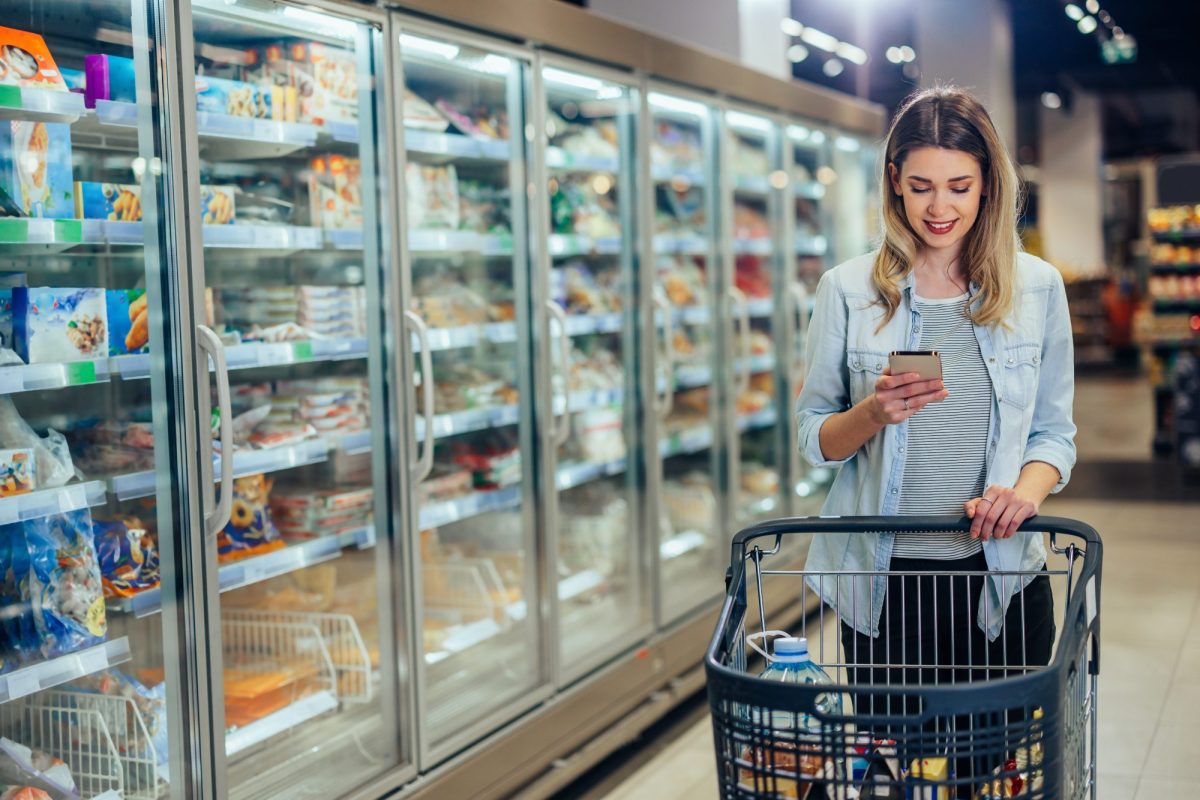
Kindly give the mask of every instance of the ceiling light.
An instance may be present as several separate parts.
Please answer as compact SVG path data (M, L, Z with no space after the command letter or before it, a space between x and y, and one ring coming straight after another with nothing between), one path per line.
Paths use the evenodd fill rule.
M782 170L777 170L772 172L768 176L768 182L773 188L782 190L787 187L789 180L787 173Z
M787 49L787 58L793 63L798 63L803 61L809 56L809 52L808 48L801 44L794 44Z
M805 143L808 139L811 133L809 129L803 126L797 125L789 125L787 129L788 136L798 143Z
M784 18L780 24L782 31L789 36L798 37L804 32L804 26L796 20L791 18Z
M813 130L808 138L810 142L815 145L819 145L825 142L826 136L824 132L820 130Z
M662 110L678 112L701 117L707 113L707 108L703 103L654 92L650 92L647 97L649 105Z
M906 45L900 47L899 50L901 58L904 62L913 62L915 59L915 50L910 46Z
M840 42L837 47L836 52L839 57L860 66L865 64L868 59L867 53L861 48L846 42Z
M903 59L901 55L900 48L892 46L887 49L885 55L888 61L894 64L898 64L902 63Z
M512 69L512 60L506 57L494 54L486 54L475 66L475 70L494 75L508 75Z
M1106 11L1102 10L1097 14L1101 22L1107 25L1112 25L1112 16Z
M1041 101L1044 106L1049 109L1056 110L1062 108L1062 99L1057 93L1048 91L1041 94Z
M840 75L845 69L843 63L834 57L825 62L822 69L825 75L831 78L834 78Z
M835 147L844 152L856 152L860 150L861 144L857 139L846 136L838 136L835 141Z
M1093 15L1097 14L1100 10L1100 5L1098 0L1086 0L1085 6L1088 12Z
M1114 39L1120 39L1124 38L1126 34L1123 29L1119 26L1115 26L1112 31Z
M400 39L401 49L427 55L436 56L448 60L456 59L460 51L458 46L407 34L401 34Z
M725 117L726 121L731 127L746 130L758 132L769 132L772 127L771 123L768 119L737 111L726 111Z
M1097 29L1098 24L1094 16L1086 16L1078 22L1077 25L1078 30L1083 34L1091 34Z
M1064 8L1066 15L1074 21L1078 21L1083 18L1084 12L1081 8L1073 3L1069 3Z
M800 37L805 43L817 48L831 53L835 52L839 43L836 37L814 28L806 27L800 35Z
M302 9L284 6L282 15L302 24L307 27L337 36L343 39L351 39L355 36L358 26L355 22L348 20Z
M622 97L625 91L620 87L616 86L604 86L597 94L598 99L618 99Z
M594 92L598 92L605 88L605 84L601 80L553 68L549 67L543 69L543 77L546 82L569 86Z

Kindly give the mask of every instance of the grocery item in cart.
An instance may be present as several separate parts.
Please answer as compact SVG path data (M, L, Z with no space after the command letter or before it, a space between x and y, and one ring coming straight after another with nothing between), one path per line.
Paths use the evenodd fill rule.
M0 27L0 85L11 85L25 88L62 91L68 90L53 57L42 36L34 33L13 28Z
M904 779L906 785L906 800L952 800L953 792L947 782L953 780L954 775L948 759L943 757L913 759Z
M413 229L444 229L457 230L460 226L460 206L457 171L454 165L436 166L408 163L405 168L407 199L408 224Z
M70 126L62 123L48 123L23 120L0 121L0 190L8 196L23 216L39 218L71 218L75 211L71 153Z
M92 521L89 509L73 511L22 522L29 558L28 582L23 585L32 607L34 624L40 639L42 653L49 659L103 642L107 629L103 585L92 535Z
M233 483L233 496L230 520L217 537L218 559L223 562L235 560L282 548L284 544L272 519L269 504L272 482L260 473L235 479Z
M136 516L108 520L92 519L92 530L101 572L105 595L111 597L127 597L160 585L159 556L156 543L144 524Z

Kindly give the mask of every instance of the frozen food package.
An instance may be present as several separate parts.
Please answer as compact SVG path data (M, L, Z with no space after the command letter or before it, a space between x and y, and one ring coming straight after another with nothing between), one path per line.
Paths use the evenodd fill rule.
M19 87L60 91L67 91L67 87L42 36L31 32L0 26L0 85L14 85Z
M156 543L144 524L137 517L126 517L109 521L94 519L92 525L93 537L99 563L105 595L111 597L127 597L158 586L160 581L159 558Z
M75 186L75 217L82 219L97 219L129 222L142 220L141 187L136 184L122 184L86 181L76 181Z
M14 350L28 363L56 363L99 359L108 357L108 323L105 289L92 288L16 287L12 290L13 304L13 328Z
M86 509L53 515L24 522L30 565L28 584L35 625L40 637L43 654L49 659L101 643L107 631L103 586L92 536L91 510Z
M85 87L84 91L86 108L95 108L96 100L114 101L131 103L136 102L136 81L133 59L105 54L90 54L84 56Z
M269 504L272 482L260 473L235 479L233 483L233 496L230 520L218 537L218 559L223 562L260 554L281 548L284 544L272 519Z
M55 800L52 796L43 790L32 786L25 785L23 786L16 786L0 787L0 800Z
M0 448L29 448L34 451L37 480L40 488L52 488L64 485L76 475L65 437L50 428L44 438L39 436L20 415L10 396L0 396Z
M332 229L361 229L363 225L361 168L359 159L336 155L313 158L310 164L309 189L312 225Z
M195 80L195 88L197 101L197 111L236 117L271 119L273 96L269 88L265 90L257 85L249 83L204 75L196 75Z
M427 101L407 88L404 88L403 115L405 127L409 128L439 132L444 132L449 126L449 120Z
M72 218L75 211L71 150L70 125L63 123L50 123L24 120L0 121L0 188L10 199L22 216L38 218Z
M8 796L15 788L19 793L13 794L15 798L80 798L70 767L60 759L49 754L29 747L6 737L0 737L0 781L10 785L0 797Z
M236 218L235 187L229 186L200 185L201 215L204 225L216 225L235 224Z
M6 497L31 492L36 488L36 477L34 452L32 448L19 448L17 449L0 449L0 497Z
M109 354L115 356L149 352L148 299L144 289L114 290L109 288L105 291L106 301L106 315L109 326Z
M0 623L0 653L4 660L0 672L8 672L20 668L23 664L40 659L40 642L33 619L33 613L28 591L29 557L22 523L17 522L0 526L0 600L5 612Z
M329 121L355 121L358 115L358 82L357 55L354 51L317 42L296 41L271 44L255 52L253 58L259 62L259 67L251 73L262 84L281 86L291 91L297 105L296 116L288 116L293 120L321 125Z
M405 170L407 193L407 207L410 229L446 229L457 230L460 226L460 202L458 192L457 169L453 166L434 166L408 163Z

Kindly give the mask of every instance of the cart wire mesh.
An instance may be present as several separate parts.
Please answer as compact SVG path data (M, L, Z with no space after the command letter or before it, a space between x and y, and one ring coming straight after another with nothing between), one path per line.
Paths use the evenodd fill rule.
M726 600L705 662L722 798L931 798L1066 798L1095 798L1096 686L1099 664L1099 595L1101 540L1093 528L1071 520L1038 516L1021 529L1049 533L1049 560L1044 570L988 571L981 555L978 570L811 571L786 568L785 543L790 537L920 531L932 535L968 530L971 521L952 517L856 518L790 518L756 525L735 536ZM829 684L780 682L781 670L760 678L773 639L787 633L768 630L763 588L764 582L788 582L789 592L805 609L815 593L824 600L806 622L811 660L829 677ZM997 619L985 601L1012 594L1003 619ZM993 639L982 632L1000 627Z

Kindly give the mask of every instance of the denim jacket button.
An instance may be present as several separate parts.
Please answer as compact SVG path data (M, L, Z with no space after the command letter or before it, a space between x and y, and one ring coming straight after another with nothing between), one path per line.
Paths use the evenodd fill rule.
M1034 364L1038 364L1040 360L1040 356L1036 355L1035 355L1032 360Z
M1010 356L1007 360L1010 365L1014 363L1014 359L1011 357Z
M861 366L861 362L857 359L853 361L853 365L856 369L857 368Z

